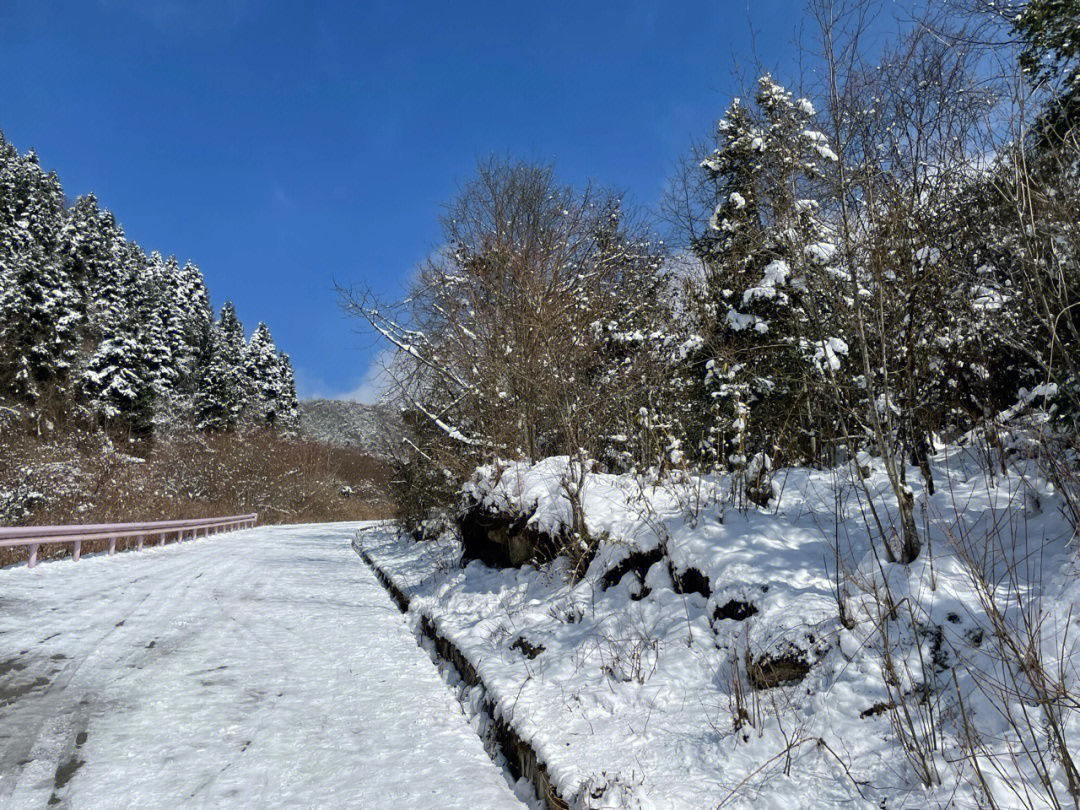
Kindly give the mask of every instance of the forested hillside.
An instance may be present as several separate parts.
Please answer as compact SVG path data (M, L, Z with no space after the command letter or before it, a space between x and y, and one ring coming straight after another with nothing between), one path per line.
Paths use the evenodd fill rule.
M369 515L370 478L380 476L379 466L358 449L344 450L297 440L297 400L292 365L261 322L249 337L228 300L215 317L202 273L195 264L147 251L125 236L115 216L89 194L70 202L55 173L45 171L34 151L21 154L0 135L0 523L38 520L151 519L257 509L269 521ZM343 489L368 492L367 499L342 496Z
M228 429L244 421L288 432L296 426L296 394L289 356L278 352L266 326L260 323L249 342L230 302L215 320L203 276L195 264L147 252L126 238L116 218L89 193L70 204L55 173L44 171L34 151L22 155L0 135L0 398L20 405L37 425L71 419L75 415L138 435L189 422L201 429Z
M298 407L299 419L299 433L304 437L336 446L360 448L377 455L391 455L400 440L401 425L392 408L349 401L319 399L301 400Z

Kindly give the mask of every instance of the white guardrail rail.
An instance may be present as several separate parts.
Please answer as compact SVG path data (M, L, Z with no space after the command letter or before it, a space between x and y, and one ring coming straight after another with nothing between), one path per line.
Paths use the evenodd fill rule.
M37 564L39 546L50 544L73 544L72 558L75 562L80 559L82 544L86 542L108 540L108 555L115 554L117 541L122 538L136 538L136 550L142 550L147 539L156 539L159 545L164 545L170 536L177 542L198 537L252 527L257 524L257 514L211 518L134 523L51 526L0 527L0 548L29 547L28 566L32 568Z

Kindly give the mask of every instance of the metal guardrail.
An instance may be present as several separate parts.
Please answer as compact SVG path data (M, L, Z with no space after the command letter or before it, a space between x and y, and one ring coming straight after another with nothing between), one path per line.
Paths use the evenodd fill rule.
M80 559L82 543L97 540L108 540L108 555L115 555L117 539L128 537L136 537L136 551L142 550L147 537L159 539L158 545L164 545L168 536L174 535L177 542L218 533L253 527L257 524L257 514L213 518L136 523L53 526L9 527L0 528L0 548L25 546L29 548L28 567L33 567L37 564L39 547L44 544L74 544L72 558L76 562Z

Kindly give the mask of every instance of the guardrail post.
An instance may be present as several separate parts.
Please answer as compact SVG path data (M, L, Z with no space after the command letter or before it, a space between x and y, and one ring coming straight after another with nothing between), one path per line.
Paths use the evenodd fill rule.
M115 553L116 549L117 537L110 537L108 544L108 555L112 557Z
M140 534L137 537L136 551L142 551L144 544L144 535Z
M35 567L37 563L39 543L31 543L29 546L28 567L31 568Z
M159 546L164 546L166 541L165 538L166 538L166 534L165 532L161 532L159 536Z
M74 540L73 557L73 561L78 562L80 558L81 554L81 540Z

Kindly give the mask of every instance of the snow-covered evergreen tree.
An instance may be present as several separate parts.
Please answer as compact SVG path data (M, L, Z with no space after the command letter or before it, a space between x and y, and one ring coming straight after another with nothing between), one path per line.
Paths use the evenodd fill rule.
M718 146L701 164L713 188L715 207L705 230L692 247L705 268L704 281L694 293L697 328L704 339L690 360L700 368L700 394L705 412L718 407L716 427L702 434L704 455L727 456L736 466L746 463L746 452L771 451L764 443L783 442L790 452L812 454L819 419L805 409L813 379L837 371L847 352L847 344L830 314L834 299L830 275L835 249L821 220L814 187L837 157L813 122L816 112L808 99L796 99L767 75L759 79L755 109L736 99L718 126ZM734 430L737 421L747 429Z
M38 399L47 385L64 391L78 352L81 310L73 285L57 252L65 219L63 192L54 174L42 171L34 152L22 157L0 137L0 394L14 396L32 403Z
M55 255L49 255L35 245L11 255L0 255L0 352L0 392L33 404L42 395L44 386L51 385L64 390L78 353L78 329L81 322L77 298L67 276Z
M193 387L199 359L203 351L213 319L208 294L202 274L197 266L189 262L171 272L167 280L168 324L168 337L179 386L186 391Z
M252 422L260 426L277 428L283 409L288 409L287 397L288 393L282 366L278 353L266 323L259 323L247 347L244 362L244 370L250 397L249 402Z
M1047 88L1052 95L1040 122L1042 138L1047 143L1060 143L1080 122L1080 7L1075 0L1028 0L1013 18L1013 27L1025 46L1021 55L1021 65L1037 83Z
M180 376L174 353L175 349L170 339L170 317L172 310L170 299L162 296L149 296L144 304L138 328L133 331L141 349L144 366L155 395L156 406L161 409L172 409L176 406Z
M117 333L119 326L128 316L131 302L124 299L124 280L130 255L127 243L111 212L99 208L95 195L90 194L79 198L71 209L63 230L63 245L67 271L79 295L86 318L85 327L85 340L94 343Z
M227 430L235 428L240 420L247 402L248 387L244 366L246 351L244 331L237 317L232 303L227 301L222 308L219 318L209 331L206 349L199 370L194 405L194 415L196 427L201 430Z
M54 172L47 173L41 168L36 154L32 151L22 156L0 136L0 250L10 254L30 249L35 246L46 255L55 254L65 222L65 204L63 191Z
M140 434L152 430L154 419L154 401L153 372L147 361L145 348L134 335L119 333L103 340L89 360L81 378L81 389L92 411L109 424L123 427Z
M277 423L279 431L288 434L294 433L299 425L299 405L296 391L295 378L290 358L287 354L281 353L279 358L281 398Z

